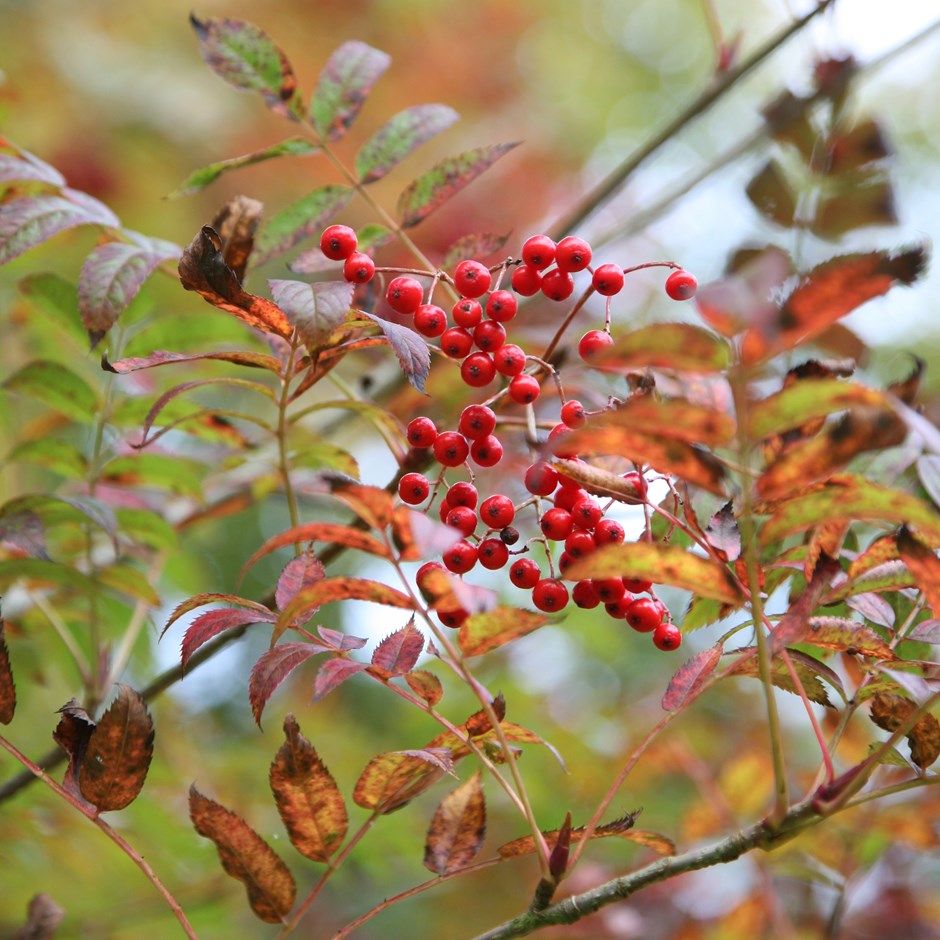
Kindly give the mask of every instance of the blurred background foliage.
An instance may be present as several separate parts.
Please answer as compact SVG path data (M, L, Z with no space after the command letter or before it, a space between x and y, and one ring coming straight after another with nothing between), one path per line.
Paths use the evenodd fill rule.
M478 144L520 139L525 143L419 229L418 242L435 259L467 231L511 232L508 251L570 209L595 182L659 129L714 79L715 49L701 0L598 0L586 3L410 0L280 0L263 4L205 1L197 14L253 19L286 50L306 90L338 43L355 37L390 53L394 62L339 151L344 160L397 109L433 99L455 107L463 119L374 189L389 207L405 183L437 158ZM316 155L266 163L226 176L196 196L166 198L195 167L272 144L285 135L285 124L251 96L235 94L203 65L188 23L189 3L99 0L0 0L0 128L5 136L57 166L72 184L111 205L127 227L183 244L233 195L246 192L273 211L336 176ZM758 215L743 191L774 145L765 140L694 187L684 183L761 127L760 110L782 90L809 91L814 57L853 51L863 66L849 103L851 114L877 117L896 153L892 166L900 227L852 233L837 248L893 246L936 235L940 203L940 98L928 92L940 79L940 36L932 36L866 73L865 66L925 27L938 10L929 0L845 0L736 87L721 103L667 144L583 230L605 258L629 264L660 257L678 259L705 281L720 275L729 253L743 243L781 242L808 266L833 252L832 243L802 242ZM247 674L266 641L251 634L153 702L157 750L144 795L112 821L156 867L204 938L270 936L249 912L240 887L220 871L213 846L192 833L185 808L189 782L242 814L287 858L302 887L320 870L288 847L267 788L267 766L281 740L282 715L292 710L347 794L366 761L378 751L419 746L436 733L433 723L371 682L354 680L314 707L303 669L270 703L260 733L246 703ZM694 938L820 936L840 903L839 936L935 937L940 915L936 857L938 797L926 795L902 808L861 808L773 853L663 884L556 935ZM567 775L544 749L528 747L522 763L540 822L552 829L570 808L576 822L586 819L629 750L659 717L662 688L683 656L714 641L715 626L688 637L679 658L664 655L591 612L572 611L566 619L480 662L478 677L509 700L509 717L547 737L565 756ZM67 913L58 936L131 938L173 936L176 927L159 898L118 851L44 788L34 785L0 806L0 932L12 931L36 891L49 892ZM640 824L686 845L762 813L770 775L756 686L734 681L704 698L642 761L613 805L616 814L643 806ZM163 601L135 649L126 679L138 688L176 660L177 629L157 647L156 638L169 608L195 590L234 590L239 566L263 539L285 527L286 511L275 499L247 512L185 529L157 588ZM78 323L24 301L16 283L29 272L52 271L73 282L95 236L79 229L0 269L1 374L39 356L65 361L98 390L106 381ZM441 785L379 824L330 883L299 935L325 937L378 900L425 878L421 857L426 824L443 790ZM361 937L468 936L521 909L536 876L530 859L455 880L390 910L361 930ZM56 711L78 688L74 670L41 615L12 611L10 644L22 702L11 738L34 757L48 748ZM126 355L245 343L245 329L163 277L150 283L128 314L118 340ZM940 337L935 310L940 277L932 272L913 289L871 302L846 322L873 349L867 367L881 380L906 374L909 348L934 361ZM727 40L739 33L745 55L801 9L796 2L716 0L713 10ZM567 887L581 890L643 861L649 851L611 839L594 847ZM364 481L385 485L394 467L368 425L347 418L331 432L357 456ZM633 324L675 317L657 278L640 275L617 300L616 318ZM323 623L374 638L401 626L402 618L363 603L327 608ZM2 392L0 453L29 433L57 432L40 409ZM804 716L783 700L795 773L808 784L817 760ZM60 474L4 462L0 483L4 498L59 486ZM445 416L459 389L436 376L430 405L412 391L397 395L391 407L406 420L418 407ZM489 787L490 832L484 854L524 830L500 794ZM129 439L160 385L147 378L121 383ZM390 355L363 356L341 370L353 384L366 372L381 382L396 373ZM254 570L241 591L255 598L269 590L278 567L271 559ZM458 721L474 708L466 691L447 680L444 707ZM380 566L347 556L330 569L382 577ZM683 195L637 231L633 222L675 190ZM115 599L104 610L117 638L130 608ZM869 737L849 729L844 757L862 758ZM366 206L354 201L341 220L358 226L372 220ZM200 502L179 492L166 497L171 517ZM937 417L937 374L927 372L927 407ZM533 337L550 329L548 309L531 314ZM304 515L323 517L325 504L309 501ZM287 270L278 262L261 273L277 278ZM4 779L19 770L4 756ZM662 592L679 616L682 600ZM382 260L405 260L390 246Z

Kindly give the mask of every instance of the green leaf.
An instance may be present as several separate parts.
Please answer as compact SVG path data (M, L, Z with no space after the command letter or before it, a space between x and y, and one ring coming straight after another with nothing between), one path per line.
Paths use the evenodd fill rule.
M592 361L592 366L607 369L615 369L651 367L702 372L720 372L730 364L730 346L725 340L703 328L689 324L679 323L661 323L647 326L618 336L612 348L596 361Z
M56 587L70 587L86 593L92 593L99 589L95 580L72 568L39 558L16 558L0 560L0 589L4 589L21 579L33 584L41 584Z
M845 694L838 676L823 663L800 651L792 648L786 651L790 657L796 674L800 681L809 700L830 708L834 708L826 689L819 677L823 676L841 695L845 700ZM759 678L759 669L756 648L739 651L745 653L724 675ZM771 662L770 678L773 685L794 694L799 694L786 664L780 656L776 656Z
M350 201L353 191L348 187L332 184L318 188L275 214L263 227L256 239L252 259L253 265L260 265L288 251L301 241L320 232L326 223Z
M318 152L319 148L308 140L298 137L291 137L263 149L212 163L195 170L166 198L176 198L198 192L217 180L224 173L263 162L283 156L303 156Z
M143 601L151 606L158 606L161 599L149 582L147 575L137 569L125 564L115 564L98 570L97 576L101 583L137 600Z
M129 536L134 542L159 550L171 550L178 546L178 537L174 528L159 514L150 510L127 507L118 507L115 511L118 528Z
M185 458L160 454L138 454L117 457L107 462L103 469L102 478L119 485L131 487L151 487L168 490L195 498L202 497L202 478L206 468L203 464Z
M268 282L274 301L280 306L307 346L311 348L322 346L336 329L348 319L356 285L342 281L326 281L310 283L293 280L281 280L273 279Z
M480 147L448 158L440 162L410 184L399 197L397 208L402 227L407 228L415 226L474 180L500 158L518 145L519 141Z
M407 108L394 116L361 148L355 159L355 168L361 183L366 184L381 179L397 164L422 144L456 122L458 115L452 108L439 104L426 104Z
M81 378L61 363L48 360L35 360L16 372L3 383L3 388L31 397L76 421L93 421L98 405L97 396L90 386Z
M359 464L349 452L326 439L311 433L307 429L295 427L291 432L289 441L291 465L300 468L336 470L358 480L359 476Z
M719 621L723 616L722 611L723 603L715 599L697 596L692 598L685 615L682 620L680 625L683 633L688 633L703 628Z
M78 449L65 441L50 437L46 437L37 440L24 442L16 446L6 457L6 461L15 461L36 464L70 479L83 479L87 473L87 461Z
M32 308L42 313L81 342L85 341L86 337L82 329L78 309L77 290L74 284L53 273L35 273L22 278L17 285L19 292Z
M373 86L389 66L391 59L387 54L360 41L350 41L343 44L332 54L321 72L310 106L310 119L319 133L331 140L338 140L353 123Z

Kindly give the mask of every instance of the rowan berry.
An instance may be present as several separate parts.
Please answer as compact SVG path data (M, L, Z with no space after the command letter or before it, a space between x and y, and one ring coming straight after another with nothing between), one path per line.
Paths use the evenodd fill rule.
M404 314L413 314L421 303L423 295L422 285L412 277L402 276L393 279L388 285L386 292L386 300L394 311Z
M406 437L410 445L416 448L428 448L433 446L438 434L437 429L433 421L425 416L419 416L410 421L406 429Z
M583 425L586 419L585 410L581 402L575 399L572 399L565 402L561 409L560 415L562 423L569 428L577 428Z
M558 483L558 475L552 467L543 461L539 461L529 466L524 475L524 485L527 490L534 495L543 496L548 496L554 491Z
M529 237L522 246L521 256L525 264L537 270L541 270L553 262L555 258L556 246L553 240L546 235L540 234Z
M587 556L596 549L596 544L592 535L588 532L581 529L576 529L569 534L565 541L565 550L574 558L581 558Z
M509 556L509 551L506 545L498 539L494 538L487 538L480 543L478 554L479 561L482 566L490 570L496 570L502 568L508 560Z
M650 598L639 598L632 602L626 612L626 618L631 627L639 632L653 632L663 620L661 612Z
M603 296L613 296L620 292L624 285L624 276L623 269L615 264L602 264L595 269L592 278L592 285L597 292Z
M449 357L455 359L463 359L470 351L473 345L473 337L467 330L460 327L453 327L446 330L441 336L440 349Z
M564 577L568 570L575 560L567 551L562 551L562 552L558 560L558 566L560 574Z
M652 581L639 578L628 578L624 577L623 582L626 590L637 594L646 592L650 590L652 586Z
M600 601L592 582L588 580L577 581L572 590L572 599L577 606L584 609L591 609L595 608L599 605Z
M610 334L602 330L591 330L584 334L579 342L578 348L580 357L585 361L589 362L597 358L605 351L613 345L613 340Z
M494 320L484 320L475 327L473 334L474 342L479 349L486 352L494 352L504 345L506 340L506 331L502 324Z
M566 272L556 268L545 274L542 279L541 290L546 297L554 301L561 301L566 299L572 294L574 287L573 277Z
M477 300L469 298L462 298L452 307L452 314L454 321L457 325L466 329L470 329L476 326L481 321L483 314L483 310L481 305Z
M459 466L465 462L469 453L469 445L465 438L457 432L443 432L438 435L433 446L434 457L442 466L453 467Z
M621 578L605 578L603 579L592 579L592 585L600 601L606 604L615 602L624 596L625 592Z
M673 651L681 646L682 638L680 630L673 624L669 622L663 622L653 631L653 643L659 649L663 651Z
M570 511L576 527L587 530L594 528L597 523L601 520L602 514L601 508L591 498L582 498L573 505Z
M592 258L592 251L588 242L576 236L567 236L557 243L555 254L555 260L559 270L565 272L578 272L585 269L589 265Z
M445 570L443 565L435 561L431 561L422 565L416 573L415 578L416 584L423 598L427 601L433 600L434 594L428 590L428 585L432 572L442 572Z
M588 496L585 491L577 484L569 480L563 480L560 489L555 495L554 502L556 507L569 511L573 510L575 504Z
M511 377L518 375L525 369L526 355L522 348L514 344L503 344L493 354L494 362L498 371L502 374Z
M415 329L424 336L431 338L442 335L447 328L447 317L445 311L436 305L432 304L421 304L416 310L414 316Z
M357 236L353 229L344 225L331 225L324 230L320 239L320 247L323 254L332 260L344 260L350 257L357 248Z
M648 490L648 486L644 477L638 471L631 471L622 475L622 480L637 493L636 502L640 503L645 500ZM625 501L630 502L629 498Z
M572 516L567 510L555 507L546 511L540 521L540 527L546 538L555 541L565 540L572 530L573 522Z
M509 577L511 582L517 587L525 589L532 588L537 584L541 577L541 572L539 566L534 560L527 558L519 558L512 563L509 570Z
M365 253L353 252L345 261L343 269L344 277L346 281L359 284L368 283L375 275L375 264L372 258Z
M605 604L605 608L610 616L616 619L625 619L629 608L634 601L633 595L629 592L625 592L622 596L616 600Z
M665 291L670 298L677 301L682 301L687 300L693 297L697 288L697 281L695 277L687 271L681 269L672 272L668 277L665 283Z
M594 531L594 536L596 544L600 547L606 545L623 543L625 536L624 528L617 521L610 519L602 519L596 525Z
M445 524L454 528L461 532L465 537L472 535L476 527L477 519L476 514L472 508L457 505L450 510L445 519Z
M476 440L491 435L496 428L496 416L492 409L487 406L479 404L473 404L465 407L461 413L458 425L459 430L467 439Z
M474 462L480 466L486 468L494 466L501 460L504 452L503 445L495 435L489 435L472 442L470 449L470 455Z
M484 499L480 505L479 513L481 521L491 529L501 529L511 524L514 520L515 510L512 500L507 496L500 494L495 494Z
M454 272L454 283L460 294L469 298L477 298L483 295L489 288L492 279L489 269L478 261L466 260L458 264Z
M500 531L499 536L500 538L507 546L516 544L518 542L520 535L518 530L512 526L507 526Z
M539 396L541 389L539 382L534 376L522 373L515 376L511 379L508 388L508 392L511 399L518 404L530 404L536 400Z
M547 612L553 612L563 609L569 601L569 593L566 587L559 579L542 579L534 587L532 593L532 599L535 606L540 610Z
M486 313L492 320L500 322L508 322L514 318L518 309L518 303L514 295L509 290L496 290L491 293L486 304Z
M456 507L460 506L475 509L477 505L478 497L478 492L476 488L472 483L465 481L461 481L454 484L448 488L445 498L450 505Z
M469 616L469 612L462 608L458 608L453 610L436 611L439 619L444 626L452 628L459 628Z
M441 523L445 523L447 515L453 507L446 499L445 499L440 502L438 509L438 515Z
M462 362L460 371L462 379L467 385L477 388L482 387L490 383L496 375L496 370L492 357L483 352L478 352L470 355Z
M514 291L521 296L532 296L539 292L541 285L541 275L536 268L524 264L516 268L511 275L511 285Z
M478 558L478 551L476 547L463 539L445 551L442 557L445 566L451 571L458 574L466 573L474 567Z
M407 473L400 480L398 486L398 492L401 499L409 505L416 505L422 503L430 493L430 484L426 477L419 473Z

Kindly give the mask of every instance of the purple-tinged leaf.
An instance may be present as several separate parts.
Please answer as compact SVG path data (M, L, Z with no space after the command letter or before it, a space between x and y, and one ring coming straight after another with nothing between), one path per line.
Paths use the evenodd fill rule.
M172 612L160 634L161 638L166 632L179 618L193 610L206 605L218 603L228 603L260 614L259 622L267 619L272 613L266 606L233 594L223 593L202 593L195 595L180 603Z
M217 352L196 354L189 354L158 350L144 357L130 357L112 362L103 356L101 363L102 368L106 371L118 374L125 374L171 364L186 363L204 360L222 361L251 368L264 368L277 374L280 370L280 363L274 356L248 351Z
M310 283L300 281L271 279L268 283L274 299L284 312L307 346L311 348L322 346L338 328L349 318L355 285L344 281L329 281Z
M482 261L503 248L509 239L509 233L502 235L491 233L473 233L461 237L451 244L447 250L442 266L447 269L452 268L461 261L466 259Z
M8 724L13 720L16 704L16 690L7 647L4 635L5 622L0 618L0 724Z
M265 616L259 612L238 608L210 610L196 617L186 631L181 644L181 666L185 670L192 655L207 642L216 636L231 629L257 623L273 622L275 616L270 612Z
M255 267L283 254L308 237L318 235L327 222L347 204L354 193L349 187L331 184L317 189L299 199L272 216L262 228L255 242L252 260Z
M940 619L932 619L923 621L915 626L908 635L909 639L940 645Z
M426 379L430 371L430 351L427 343L418 333L411 329L381 318L365 311L360 311L360 314L375 323L381 330L397 357L407 380L419 391L424 392Z
M355 169L361 183L367 184L381 179L396 165L422 144L452 125L458 118L457 112L443 104L425 104L408 108L393 116L359 151L355 160Z
M339 657L325 661L319 670L314 685L313 701L319 701L352 676L364 671L368 668L368 664Z
M817 562L812 577L800 595L789 606L787 611L775 627L771 636L771 645L772 655L791 644L802 641L810 628L810 618L835 577L841 573L841 567L836 560L823 553Z
M734 513L733 503L729 501L717 512L711 518L704 531L708 543L729 562L733 562L740 556L741 548L741 538Z
M424 635L415 627L413 618L407 625L391 634L381 641L374 651L371 660L372 667L385 677L403 676L412 670L421 654L424 644Z
M721 659L722 648L719 644L696 654L684 663L671 678L661 701L661 707L666 711L677 711L697 695Z
M895 621L895 612L889 603L876 593L872 592L863 592L847 598L845 601L848 606L862 614L866 619L889 629L893 628Z
M248 684L249 698L253 716L259 725L263 709L273 693L290 673L308 659L321 653L330 652L329 648L318 643L288 643L275 646L264 653L255 664L251 671Z
M336 630L322 626L318 626L316 631L323 641L332 649L338 652L344 652L364 647L368 641L364 638L352 636Z
M940 456L931 454L919 458L916 465L918 476L922 485L935 505L940 507Z
M402 560L418 560L441 555L464 537L458 530L430 518L426 514L405 506L400 506L395 509L392 522L392 532L394 541Z
M359 41L348 41L334 51L321 72L310 106L310 118L317 131L331 140L336 140L343 136L357 116L374 84L387 69L391 61L387 54Z
M325 571L321 562L310 552L306 552L287 563L280 575L276 586L275 595L276 604L279 610L284 608L299 592L321 580L325 577Z
M480 147L443 160L410 184L399 197L397 208L403 229L416 225L468 185L500 158L518 145L519 141Z
M882 665L880 670L900 686L918 705L922 705L934 694L940 690L940 679L927 679L918 673L899 669L892 669Z
M58 187L64 187L66 182L63 176L54 167L43 161L28 151L17 148L15 153L0 153L0 185L16 182L39 182Z

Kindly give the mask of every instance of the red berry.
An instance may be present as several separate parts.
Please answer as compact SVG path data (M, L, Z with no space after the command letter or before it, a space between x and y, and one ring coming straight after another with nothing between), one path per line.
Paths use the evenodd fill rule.
M539 382L534 376L526 374L520 374L513 377L509 384L508 389L510 398L515 402L519 404L530 404L536 400L539 396L541 389Z
M443 523L445 523L447 515L453 507L446 499L445 499L440 502L438 510L439 519Z
M514 520L515 510L512 500L507 496L500 494L495 494L483 500L479 510L480 518L485 525L493 529L501 529L511 524Z
M456 506L450 510L445 519L445 524L454 528L461 532L465 537L472 535L476 527L477 520L476 515L473 509L466 506Z
M430 575L434 572L442 572L446 569L439 562L431 561L422 565L416 573L415 580L420 592L426 601L433 600L433 593L427 590L427 586L430 579Z
M649 591L652 586L652 581L638 578L622 578L625 589L633 593L641 593Z
M467 507L471 509L475 509L478 501L478 492L476 488L473 484L466 481L459 481L448 488L445 498L451 506L458 507Z
M603 352L610 348L613 344L613 340L610 334L602 330L591 330L584 334L579 342L578 350L581 357L584 361L589 362L596 358Z
M585 409L579 400L571 399L562 406L560 415L562 423L569 428L577 428L583 425L586 419L585 414Z
M623 527L619 523L614 520L608 519L603 519L595 525L594 535L595 541L598 547L611 544L618 544L624 542L625 534Z
M320 239L320 247L323 254L333 260L343 260L349 258L357 248L357 237L355 232L352 228L342 225L331 225L324 230Z
M475 440L491 435L496 426L496 414L487 406L473 403L462 410L458 424L459 431L470 440Z
M345 281L361 284L369 282L375 274L375 263L369 255L355 251L345 260L343 271Z
M494 538L487 538L480 543L478 554L480 564L485 568L492 570L496 570L502 568L508 560L509 556L509 551L507 547L501 540Z
M455 322L458 326L468 329L472 329L481 321L483 314L482 306L477 300L466 298L462 298L452 307L452 315Z
M563 583L556 579L542 579L533 587L532 598L534 605L540 610L547 612L553 612L563 609L569 601L569 592Z
M457 432L443 432L438 435L433 446L434 457L442 466L453 467L459 466L465 462L469 453L469 446L465 438Z
M600 601L606 604L615 602L624 596L625 592L621 578L606 578L604 579L593 579L592 584Z
M575 504L587 497L586 492L579 486L567 480L563 480L561 488L555 496L554 502L556 507L569 511L573 509Z
M506 322L514 318L518 308L518 303L514 295L509 290L498 290L492 292L486 304L486 312L488 317L495 321Z
M541 289L541 276L538 270L528 265L521 265L514 270L511 276L511 285L514 291L521 296L533 296Z
M414 316L414 324L417 331L427 337L436 337L442 335L447 327L447 319L445 311L434 304L422 304L416 310Z
M473 337L467 330L460 327L454 327L446 330L441 337L441 350L449 357L455 359L463 359L470 351L473 345Z
M478 556L478 549L467 541L460 541L448 549L442 556L445 565L450 571L460 574L465 573L472 569L476 563Z
M554 268L542 277L541 289L543 294L548 298L554 301L563 301L572 294L574 287L574 282L569 273Z
M555 470L546 463L540 461L529 466L524 475L524 484L527 490L534 495L549 496L555 489L558 482L558 476Z
M555 257L558 270L566 272L577 272L583 270L589 265L592 258L592 251L588 242L576 236L567 236L557 243Z
M622 477L626 484L631 487L637 494L637 498L632 501L635 505L641 503L646 499L648 488L645 478L641 474L636 471L631 471L622 475ZM629 498L625 497L625 502L631 502Z
M632 602L626 612L626 618L631 627L639 632L653 632L662 622L662 614L651 598L640 598Z
M657 627L653 633L653 643L659 649L665 651L673 651L681 645L682 637L680 630L674 624L667 622L663 622Z
M426 499L430 491L430 484L426 477L419 473L406 473L398 483L398 494L404 502L410 505L418 505Z
M476 326L473 333L474 342L481 351L493 352L505 344L506 336L506 331L502 324L494 320L490 319L483 321Z
M546 235L541 234L532 236L526 240L522 247L521 255L524 262L536 270L540 270L546 267L554 261L556 248L554 241Z
M625 619L630 606L634 601L634 596L629 592L625 592L619 599L605 604L605 608L610 616L616 619Z
M593 583L589 580L583 580L576 583L572 591L572 598L577 606L584 609L592 609L598 606L600 601L594 588Z
M496 375L496 370L492 357L483 352L477 352L468 356L461 365L461 377L467 385L475 388L482 387L490 383Z
M455 610L437 611L437 616L443 625L452 628L459 628L469 616L469 612L461 608Z
M565 541L565 550L574 558L581 558L586 556L595 550L596 546L593 536L589 533L581 529L576 529L569 534Z
M550 431L547 440L548 443L553 443L557 445L560 443L559 439L567 434L570 430L565 424L556 424ZM553 449L557 456L569 459L573 459L577 458L577 454L572 451L566 451L562 448L556 446Z
M394 311L404 314L413 314L421 303L423 295L422 285L412 277L401 276L393 279L388 285L386 292L386 300Z
M682 301L687 300L693 297L697 288L697 281L695 277L687 271L681 269L672 272L668 277L665 283L665 291L670 298L677 301Z
M546 511L540 521L540 528L547 539L558 541L565 540L570 533L573 525L572 516L567 510L555 507Z
M438 434L437 429L433 421L424 415L414 418L406 427L406 437L410 445L416 448L428 448L433 446Z
M525 589L532 588L537 584L541 577L541 572L539 566L534 560L527 558L519 558L512 563L509 570L509 577L511 582L517 587Z
M501 460L504 452L503 445L495 435L490 435L475 441L471 444L470 455L474 462L480 466L486 468L494 466Z
M525 369L526 358L524 350L516 344L504 344L497 349L493 356L497 371L504 375L512 377L521 373Z
M589 530L594 528L597 523L601 520L602 514L601 508L590 498L582 498L575 503L570 510L575 526L582 529Z
M561 554L558 560L558 566L560 574L564 577L566 576L568 570L575 561L574 557L570 553L565 550Z
M512 545L518 542L520 535L518 530L515 527L509 526L500 531L500 539L507 545Z
M454 280L457 290L466 297L477 298L484 294L489 288L492 278L488 268L479 262L471 260L466 260L459 263L454 272Z
M624 276L623 269L615 264L604 264L597 267L594 271L592 279L592 285L597 293L606 296L616 295L624 286Z

